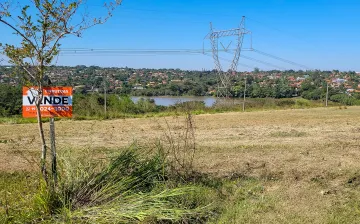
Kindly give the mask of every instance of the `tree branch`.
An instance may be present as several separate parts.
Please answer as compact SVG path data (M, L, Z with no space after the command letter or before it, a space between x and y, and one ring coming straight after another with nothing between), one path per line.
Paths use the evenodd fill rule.
M12 29L19 34L23 38L30 43L36 52L39 53L38 49L37 48L33 42L22 33L15 27L4 20L0 17L0 22L4 23L6 25Z

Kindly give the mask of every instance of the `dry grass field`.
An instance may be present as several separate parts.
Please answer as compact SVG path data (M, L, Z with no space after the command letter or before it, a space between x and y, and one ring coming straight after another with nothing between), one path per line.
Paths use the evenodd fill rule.
M360 106L339 109L339 107L309 109L211 114L194 116L196 128L196 141L198 149L195 160L195 170L226 178L246 177L255 178L262 187L260 200L239 203L229 210L234 209L238 206L247 213L231 212L231 217L223 216L223 223L253 223L360 223L360 125ZM167 117L97 121L57 121L56 126L58 151L71 148L74 153L82 148L91 149L101 154L102 150L111 151L129 145L135 141L142 145L155 145L156 141L163 138L169 128L174 132L182 130L182 118ZM36 124L0 124L0 170L7 172L33 169L28 163L29 158L38 158L39 154L38 130Z

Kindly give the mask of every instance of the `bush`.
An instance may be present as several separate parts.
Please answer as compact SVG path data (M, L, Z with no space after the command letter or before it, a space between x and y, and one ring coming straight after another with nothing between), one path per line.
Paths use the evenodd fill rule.
M305 107L309 107L310 105L310 101L305 99L297 99L295 103L295 105L302 108Z
M4 117L21 114L22 102L22 96L21 87L17 86L18 87L9 86L11 85L0 84L0 117Z
M276 100L276 105L282 107L292 106L296 104L296 102L294 100L290 99L281 99L277 101Z
M148 220L176 222L190 220L194 218L204 217L207 210L202 208L208 204L201 203L197 206L188 207L192 202L185 204L178 204L179 200L187 195L192 195L198 191L196 186L178 186L174 184L170 187L167 175L167 164L164 155L161 150L149 156L149 152L133 145L112 158L107 165L98 160L92 160L82 154L75 155L70 151L64 151L59 158L59 164L61 168L59 172L59 182L57 187L48 186L43 182L34 198L34 214L38 214L39 219L51 223L55 222L96 223L108 223L116 221L118 223L136 223Z
M170 109L177 110L186 111L203 110L207 107L205 107L205 102L203 101L188 101L184 102L181 102L177 103L173 106L169 106L172 108Z
M351 106L352 105L359 105L360 103L360 101L353 97L346 94L337 94L330 97L330 99L331 101L340 103L342 104Z

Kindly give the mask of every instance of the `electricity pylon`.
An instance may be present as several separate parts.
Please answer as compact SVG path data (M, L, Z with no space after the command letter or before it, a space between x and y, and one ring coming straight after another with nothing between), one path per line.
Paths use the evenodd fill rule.
M217 97L223 97L228 98L232 96L231 93L232 88L231 77L237 69L238 64L243 43L244 35L251 32L245 29L245 16L243 16L242 20L239 27L234 29L219 31L214 31L212 24L210 22L210 33L204 38L210 40L212 47L212 53L213 59L215 63L215 68L218 74L219 80L217 93ZM219 59L219 39L224 37L228 37L232 36L236 37L236 47L234 51L234 56L229 69L226 72L222 70L222 66ZM225 49L224 45L220 42L225 51L229 49Z

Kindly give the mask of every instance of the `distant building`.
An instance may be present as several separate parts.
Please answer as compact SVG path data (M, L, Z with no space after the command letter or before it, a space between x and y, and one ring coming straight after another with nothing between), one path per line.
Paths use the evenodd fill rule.
M137 83L137 85L136 83L132 89L135 90L143 90L144 88L141 84Z
M345 83L347 81L345 79L337 78L336 79L332 79L333 84L334 83L338 83L341 84L341 83Z
M296 81L303 81L307 78L304 77L297 77Z

